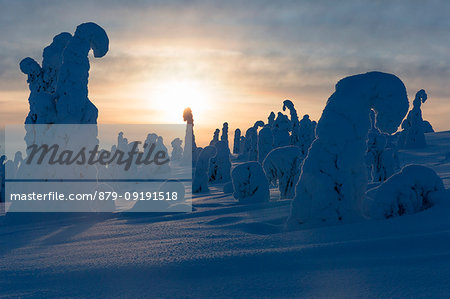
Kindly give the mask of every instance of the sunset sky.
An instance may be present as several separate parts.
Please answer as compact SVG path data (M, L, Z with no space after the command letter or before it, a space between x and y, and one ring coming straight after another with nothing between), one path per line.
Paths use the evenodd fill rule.
M22 58L29 56L41 62L43 48L50 44L54 35L64 31L73 33L78 24L89 21L95 22L105 29L110 39L110 51L105 57L98 59L91 58L89 98L99 109L99 123L182 123L183 107L191 106L194 114L196 137L200 145L205 145L211 138L215 128L221 128L224 121L229 122L231 134L238 126L243 132L257 120L266 121L271 111L281 111L283 99L292 99L300 116L306 113L317 120L337 81L349 75L375 70L397 74L405 83L411 102L416 91L423 88L427 91L429 100L423 105L423 116L438 130L450 130L450 19L448 15L450 2L445 1L379 1L242 1L94 1L0 1L0 94L2 123L23 123L28 111L28 88L25 75L20 72L18 64Z

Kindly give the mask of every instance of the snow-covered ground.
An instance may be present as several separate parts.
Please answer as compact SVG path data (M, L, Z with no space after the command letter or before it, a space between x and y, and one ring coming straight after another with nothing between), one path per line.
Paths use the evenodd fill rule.
M284 231L284 225L290 209L290 200L274 201L279 195L278 190L271 189L271 203L249 205L237 204L231 194L223 194L221 185L213 185L208 195L194 195L194 212L187 214L72 214L65 215L31 214L9 214L0 218L0 297L17 296L55 297L63 296L86 297L204 297L209 298L228 297L402 297L450 297L450 199L420 213L391 219L296 231ZM402 165L416 163L431 167L443 178L446 189L450 188L450 159L444 160L450 149L450 131L426 134L428 147L424 149L399 151Z

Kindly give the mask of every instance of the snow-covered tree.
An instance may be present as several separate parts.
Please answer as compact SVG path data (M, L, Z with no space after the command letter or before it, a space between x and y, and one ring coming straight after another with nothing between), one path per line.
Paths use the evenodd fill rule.
M361 216L360 205L365 195L367 183L367 174L365 160L367 149L367 137L370 126L369 114L370 108L375 110L377 127L384 132L391 133L396 131L408 108L408 101L405 86L399 78L393 75L379 72L370 72L345 78L338 82L335 91L329 99L316 128L316 137L302 166L302 172L296 187L296 194L292 204L290 220L290 224L298 224L309 223L315 225L324 224L334 224L354 221Z
M278 185L281 199L290 198L294 198L295 192L295 186L298 181L298 176L299 178L301 164L304 158L300 148L296 146L287 146L274 149L267 155L262 164L267 177L270 183Z
M288 110L289 108L291 119L290 118L291 124L291 130L290 128L291 133L291 137L290 144L293 145L297 145L297 147L300 143L300 137L299 126L300 126L298 117L297 112L292 101L288 100L283 101L283 111L285 111L287 107Z
M421 148L426 146L425 133L422 115L421 108L421 104L427 100L427 95L424 89L417 91L415 98L413 102L413 107L408 114L407 118L403 121L402 126L403 131L399 134L399 140L398 144L400 148Z
M253 203L266 202L270 200L269 184L266 177L261 165L257 162L252 161L246 163L240 164L232 170L232 179L234 192L233 195L240 203Z
M191 108L187 107L183 112L183 120L187 122L186 128L185 143L183 155L183 160L184 158L185 162L190 162L185 158L192 160L192 165L196 165L197 159L201 151L197 151L197 147L196 145L194 132L193 127L194 129L194 123L193 114Z
M171 143L172 148L171 159L173 161L179 161L182 159L183 153L183 148L181 147L182 143L182 140L179 138L175 138Z
M299 143L298 145L300 148L303 156L306 156L309 148L310 147L312 142L315 138L315 134L313 125L310 119L308 114L305 114L302 119L299 123Z
M233 154L238 154L240 153L240 149L241 133L240 128L236 129L234 135L233 150Z
M273 112L271 112L268 118L268 124L271 128L272 127L275 120L275 113Z
M222 134L220 140L225 142L228 148L229 143L228 140L228 124L229 123L225 122L223 124L222 130Z
M272 125L272 129L274 141L274 148L290 145L290 137L289 132L291 128L291 123L288 117L280 112L279 111L277 117Z
M264 122L260 121L257 121L253 126L246 131L245 140L245 150L244 154L247 154L248 160L251 161L257 161L258 157L257 146L258 148L258 128L264 126Z
M192 187L192 193L201 193L209 191L208 184L209 177L208 173L209 169L209 162L212 157L216 154L216 148L213 146L208 146L202 149L200 153L196 164L193 182Z
M62 64L59 71L56 93L58 97L56 101L57 123L68 124L93 124L97 123L98 110L95 106L88 98L88 80L90 68L88 54L91 48L95 58L103 57L108 51L109 47L109 40L107 35L103 28L94 23L85 23L78 26L73 37L68 42L62 54Z
M219 141L219 137L220 131L218 128L214 131L213 138L212 140L211 140L209 145L212 146L213 146Z
M217 142L214 146L216 148L216 152L215 156L210 159L209 170L209 182L227 182L231 180L230 173L231 169L230 152L228 146L226 142L221 140Z
M262 164L263 161L267 155L273 148L273 136L271 127L268 125L266 125L259 131L258 136L258 143L257 147L258 157L258 162Z
M376 219L389 218L402 215L415 213L431 207L434 203L433 199L436 193L441 192L445 189L441 178L430 168L419 165L410 165L403 168L402 171L392 176L386 181L378 187L370 190L367 193L368 196L364 206L366 216Z

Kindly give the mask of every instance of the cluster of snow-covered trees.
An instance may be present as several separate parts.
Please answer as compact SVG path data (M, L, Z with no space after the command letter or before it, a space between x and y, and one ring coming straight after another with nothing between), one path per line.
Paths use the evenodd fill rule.
M420 104L426 101L426 93L422 90L418 92L414 101L414 106L403 123L401 133L394 135L408 110L408 100L405 87L400 79L393 75L379 72L372 72L346 78L338 82L335 93L330 97L318 123L312 122L306 113L300 121L293 103L288 100L283 102L283 111L289 110L290 117L281 112L271 113L266 124L262 121L258 121L246 131L245 136L241 136L241 129L236 129L234 139L233 153L238 165L231 170L232 184L225 184L224 192L230 192L231 186L235 198L241 202L263 202L268 200L269 186L278 187L281 198L293 198L289 224L327 225L356 221L365 217L390 217L421 210L430 206L429 195L442 189L442 181L429 168L423 171L433 177L434 185L421 178L418 170L411 171L412 167L401 170L397 147L410 147L414 144L424 144L424 133L431 130L431 126L421 118ZM421 189L408 197L415 205L410 204L404 212L405 193L412 185L418 188L417 181ZM216 130L210 146L217 146L219 130ZM209 155L211 166L216 167L213 159L218 148ZM366 194L369 181L378 186ZM386 194L390 194L389 199L381 200ZM230 157L229 151L225 156ZM229 170L228 163L225 171Z
M211 184L222 183L224 192L231 193L241 203L266 202L270 200L269 187L278 187L280 199L292 199L291 213L288 221L289 225L325 225L352 222L364 217L387 218L420 211L432 205L436 197L444 188L441 180L432 170L422 166L408 166L401 170L397 147L404 148L426 147L425 133L434 131L429 123L422 119L421 104L428 100L425 90L418 91L413 102L413 107L404 120L409 105L405 87L402 81L394 75L378 72L372 72L344 78L337 83L335 91L328 100L321 117L317 123L306 114L300 119L292 101L284 100L282 107L283 112L271 112L266 122L259 120L246 130L235 129L231 152L228 134L229 128L228 123L223 123L222 129L216 129L209 145L203 148L197 146L195 141L193 111L189 108L184 109L183 118L187 123L184 148L182 139L177 138L171 141L172 149L171 154L172 160L194 165L192 193L208 192ZM28 76L30 112L25 120L25 124L96 124L98 111L88 98L87 86L89 73L88 52L92 49L95 57L102 57L108 52L109 38L101 27L93 23L86 23L77 27L75 34L63 33L55 36L51 45L44 49L42 67L33 58L26 58L20 62L20 69ZM5 163L2 157L0 175L4 176L5 171L13 173L18 171L22 158L19 154L14 160ZM158 151L168 152L161 136L149 134L144 144L155 144ZM116 144L110 151L122 150L127 153L133 145L120 133ZM160 172L167 171L168 164L143 174L137 167L130 172L149 177L153 171ZM30 130L25 140L33 140L37 137ZM376 187L366 191L370 181ZM402 132L393 135L401 124ZM236 162L236 166L232 168L232 161ZM143 146L143 152L149 150Z

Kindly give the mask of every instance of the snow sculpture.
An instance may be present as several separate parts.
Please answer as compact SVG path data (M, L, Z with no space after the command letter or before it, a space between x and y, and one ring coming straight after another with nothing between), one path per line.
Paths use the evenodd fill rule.
M271 128L269 125L265 125L260 131L258 135L258 143L257 147L258 161L262 164L263 161L267 155L273 148L273 137Z
M183 115L183 120L187 122L186 131L185 144L183 156L185 160L188 156L192 161L192 162L194 166L196 162L199 154L198 152L198 155L196 150L197 148L195 141L195 137L193 129L194 127L194 123L193 114L191 108L190 109L189 107L184 110ZM189 162L189 161L185 161L185 162ZM187 152L190 151L190 153Z
M299 145L300 143L299 121L297 113L293 103L289 100L285 100L283 103L283 111L287 110L285 108L289 109L291 117L291 137L290 144L293 145Z
M175 138L171 143L172 148L171 159L173 161L179 161L182 159L183 153L183 148L181 147L182 143L182 140L179 138Z
M303 156L304 158L307 154L312 142L315 138L314 129L313 125L310 119L308 114L305 114L302 119L299 123L299 146L301 150Z
M283 114L280 112L278 112L278 115L273 124L272 128L274 140L274 144L273 147L276 148L278 147L290 145L290 138L289 131L291 127L291 124L287 116Z
M269 184L263 170L261 166L258 162L248 162L239 165L234 168L232 172L232 179L234 192L233 195L240 203L251 203L268 202L270 198L269 188Z
M434 204L433 197L437 192L441 192L445 189L441 178L431 169L427 167L419 165L410 165L403 168L402 171L392 176L388 180L378 187L368 191L368 197L365 206L365 214L371 218L379 219L405 215L415 213L426 209L430 207Z
M295 192L295 184L297 183L300 172L300 169L303 158L300 147L295 146L287 146L274 149L267 155L262 164L267 177L270 183L278 184L281 199L294 198Z
M376 123L379 129L388 133L395 132L408 109L408 101L405 86L399 78L393 75L379 72L370 72L345 78L339 81L336 86L336 90L329 99L316 128L316 137L302 166L302 172L296 187L296 195L292 203L290 220L290 224L335 224L354 221L360 218L361 214L360 205L366 192L367 180L365 161L365 157L367 149L367 137L370 126L369 116L369 110L374 109L376 113Z
M216 149L216 153L214 157L210 159L209 170L209 182L227 182L231 180L230 173L231 169L230 152L228 146L226 142L222 140L217 142L214 146Z
M209 145L212 146L214 146L219 140L219 136L220 130L218 129L216 129L213 136L213 139L211 140Z
M208 183L209 175L208 177L209 163L210 159L216 154L216 148L213 146L206 146L200 153L196 164L194 177L192 187L192 193L201 193L209 191L208 187Z
M234 135L233 150L233 154L238 154L240 153L240 149L241 133L240 129L236 129Z
M400 148L421 148L426 146L421 108L421 104L427 100L427 95L424 89L417 91L415 98L413 102L413 108L408 114L407 118L403 121L402 126L403 131L400 134L398 143Z

